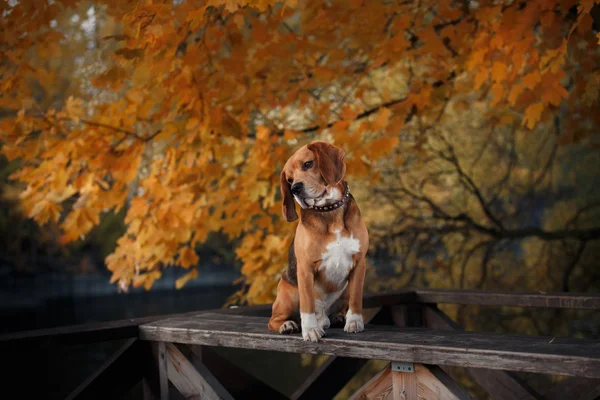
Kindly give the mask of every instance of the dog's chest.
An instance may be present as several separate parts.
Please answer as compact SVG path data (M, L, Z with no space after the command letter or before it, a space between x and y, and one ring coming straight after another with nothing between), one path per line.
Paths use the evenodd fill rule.
M341 230L334 231L334 240L328 243L322 255L319 269L324 271L326 279L332 283L339 286L345 281L353 265L353 255L360 251L360 244L358 240L352 236L342 236Z

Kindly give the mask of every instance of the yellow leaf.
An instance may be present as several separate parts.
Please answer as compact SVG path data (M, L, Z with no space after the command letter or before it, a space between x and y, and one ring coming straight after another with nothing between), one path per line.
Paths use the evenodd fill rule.
M250 187L248 193L248 198L252 201L257 201L261 197L265 197L269 190L271 184L267 181L259 181L257 182L253 182Z
M373 121L372 125L375 130L379 130L385 128L389 122L390 117L392 113L390 109L386 108L382 108L377 114L377 118Z
M60 213L63 207L55 203L51 202L47 200L42 200L35 205L30 212L29 215L30 218L34 218L40 225L42 225L49 221L57 222L60 217Z
M108 88L115 91L120 87L124 80L128 77L128 73L122 68L116 66L99 75L92 79L92 83L95 87Z
M399 141L399 137L383 137L372 141L369 145L369 155L373 158L380 158L387 155L391 153L396 146L398 145Z
M518 84L515 84L512 88L510 93L508 97L508 101L511 106L515 105L519 97L526 87Z
M523 120L522 125L526 125L529 129L533 129L537 123L539 121L544 110L544 104L540 102L541 103L536 103L529 106L525 111L525 117Z
M299 132L294 130L289 129L285 129L284 131L284 135L283 137L284 139L289 141L295 139Z
M500 83L495 83L492 87L492 92L494 96L494 97L490 103L490 106L494 107L495 106L501 101L504 93L504 86Z
M522 78L522 82L523 86L532 90L534 90L537 85L541 82L541 76L539 70L536 69Z
M359 114L360 113L350 106L344 106L341 111L340 116L345 120L354 120Z
M142 86L146 84L150 79L152 75L151 74L150 69L144 65L139 65L134 71L132 75L132 79L131 81L134 86Z
M498 62L494 62L492 66L491 72L492 78L495 82L500 82L504 80L507 74L507 67L504 63Z
M270 130L267 127L263 126L258 126L256 129L256 138L260 141L265 141L269 138L270 134Z
M345 120L341 120L334 123L334 124L330 129L336 141L342 141L349 133L349 129L350 121Z
M568 98L568 93L564 87L557 81L555 81L550 84L544 85L544 89L542 95L542 99L543 99L553 105L556 106L560 105L564 99Z
M185 268L189 268L189 267L197 265L199 261L199 258L195 251L190 247L186 246L179 251L179 255L178 264Z
M489 72L487 68L484 67L480 67L477 72L475 76L474 85L474 89L478 91L487 80L489 76Z
M72 96L68 97L65 108L68 116L76 122L79 122L80 117L84 115L83 105L83 101L81 99L77 99Z
M197 269L193 269L187 273L183 276L177 279L175 283L176 289L180 289L189 281L196 278L198 275L198 271Z

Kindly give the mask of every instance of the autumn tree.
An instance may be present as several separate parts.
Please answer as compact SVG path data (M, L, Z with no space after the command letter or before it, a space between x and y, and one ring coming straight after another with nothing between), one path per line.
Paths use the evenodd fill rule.
M106 262L121 290L133 285L150 288L165 267L175 265L189 270L177 286L198 275L196 247L217 231L241 240L235 252L243 264L244 288L239 296L253 303L271 301L294 226L281 221L277 172L294 147L321 137L346 150L350 187L377 210L398 202L413 223L384 227L393 236L374 240L374 246L393 250L390 240L420 232L446 244L457 237L448 230L466 226L482 235L480 241L468 243L486 255L490 246L484 237L499 239L521 229L502 219L495 201L508 201L514 185L520 195L549 181L547 170L535 177L535 168L516 162L494 171L479 168L492 182L485 190L462 161L473 162L471 141L489 143L500 158L517 153L510 140L538 140L566 152L577 146L594 144L600 116L596 111L600 81L598 37L593 24L594 0L468 1L389 2L385 1L207 1L19 0L0 2L2 38L0 44L0 101L2 153L11 160L19 159L22 167L11 177L25 185L20 197L25 214L42 224L52 221L60 224L63 243L84 239L105 214L125 209L127 230ZM71 23L81 13L88 17L78 24L87 44L78 59L69 48L77 39ZM576 220L562 231L594 233L590 236L561 238L587 243L597 236L597 227L577 226ZM70 75L58 59L77 60ZM479 125L467 134L460 127L473 119ZM440 203L440 196L462 204L463 208ZM479 286L477 280L459 280L463 286ZM431 174L409 182L410 174ZM517 165L521 170L523 182L515 178ZM553 226L542 231L557 234Z

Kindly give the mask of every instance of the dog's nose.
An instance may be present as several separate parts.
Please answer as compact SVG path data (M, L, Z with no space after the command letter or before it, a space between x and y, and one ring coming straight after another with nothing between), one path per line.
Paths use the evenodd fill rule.
M291 190L292 194L297 195L301 193L303 189L303 183L301 182L296 182L298 183L294 183L291 187Z

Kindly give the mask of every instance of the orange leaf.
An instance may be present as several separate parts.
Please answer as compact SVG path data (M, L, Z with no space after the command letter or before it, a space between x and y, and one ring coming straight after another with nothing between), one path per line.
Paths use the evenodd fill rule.
M199 261L199 257L193 249L187 246L179 251L179 255L178 264L185 268L189 268L189 267L197 265Z
M378 130L385 128L388 125L390 117L392 113L390 109L384 107L378 112L377 117L373 123L372 122L373 129Z
M189 281L196 278L198 275L198 271L197 269L193 269L181 277L176 280L175 285L176 289L180 289Z
M491 71L492 79L497 82L500 82L504 80L507 74L507 67L504 63L498 62L494 62Z
M492 87L492 92L494 96L493 100L490 102L490 106L494 107L495 106L501 101L504 93L504 87L503 85L499 83L495 83Z
M541 82L541 76L539 70L536 69L522 78L522 82L523 86L532 90L534 90L537 85Z
M544 104L540 102L541 103L536 103L529 106L525 111L525 117L522 122L522 125L526 125L529 129L533 129L537 123L541 118L541 116L544 110Z

